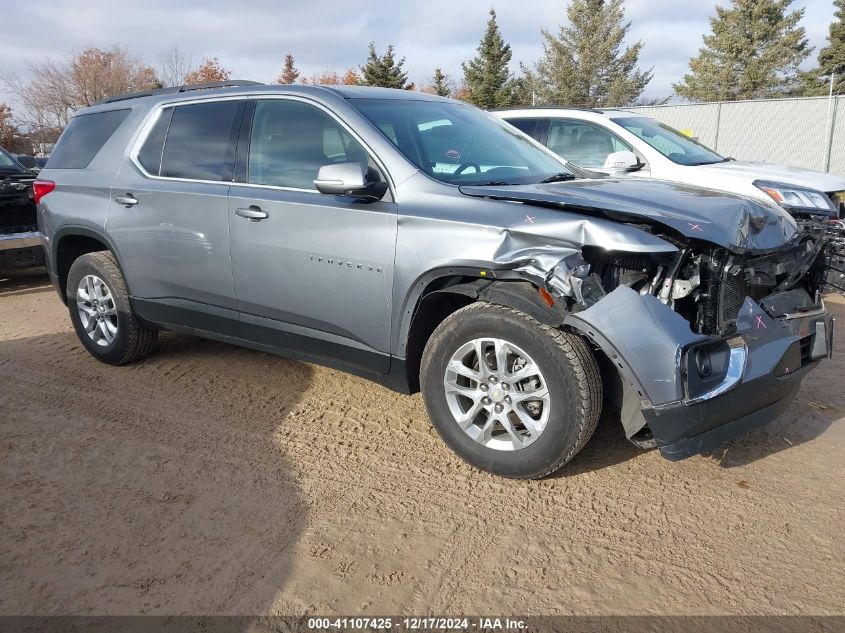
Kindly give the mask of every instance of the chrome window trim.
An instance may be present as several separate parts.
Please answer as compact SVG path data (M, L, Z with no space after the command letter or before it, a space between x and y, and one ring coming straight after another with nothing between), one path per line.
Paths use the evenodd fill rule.
M361 145L385 176L390 190L391 197L395 202L395 190L392 177L383 162L366 142L344 121L333 111L315 100L297 95L260 94L245 94L200 98L187 100L163 101L154 106L129 146L128 158L145 178L166 181L209 184L270 189L280 191L288 191L324 195L316 189L310 189L220 180L208 180L151 175L141 164L138 157L142 147L165 108L211 102L238 100L242 101L271 99L297 101L319 108L335 121Z

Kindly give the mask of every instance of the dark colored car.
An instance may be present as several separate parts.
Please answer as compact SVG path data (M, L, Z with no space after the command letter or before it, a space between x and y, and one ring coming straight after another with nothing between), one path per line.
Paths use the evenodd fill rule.
M36 209L33 197L33 183L36 176L6 151L0 148L0 271L32 267L43 265L44 257L40 236L37 228Z

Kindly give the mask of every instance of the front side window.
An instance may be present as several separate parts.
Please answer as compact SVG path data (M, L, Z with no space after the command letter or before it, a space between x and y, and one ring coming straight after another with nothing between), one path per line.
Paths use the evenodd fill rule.
M620 117L612 120L616 123L641 139L668 159L680 165L701 165L722 162L726 159L700 143L676 130L651 118L643 117Z
M291 188L316 190L314 182L321 167L332 163L359 162L365 170L369 163L368 156L361 144L352 137L340 123L320 108L299 101L280 99L263 99L256 103L250 139L247 179L249 183Z
M416 166L430 176L445 183L462 185L509 184L524 184L537 183L548 177L568 171L564 163L553 156L506 122L475 107L454 103L431 101L364 99L354 99L350 102Z
M240 103L237 99L176 106L173 111L161 156L160 176L199 180L222 181L226 170L231 168L234 158L233 139L233 127L237 124L236 115ZM150 153L151 165L155 167L155 151ZM151 134L160 132L154 129Z
M620 151L631 151L630 147L608 131L599 126L579 121L563 120L551 120L549 125L547 146L558 155L579 166L589 168L601 168L610 154Z
M48 161L49 168L60 169L85 169L116 130L129 114L130 109L120 109L75 116L68 124L58 141Z

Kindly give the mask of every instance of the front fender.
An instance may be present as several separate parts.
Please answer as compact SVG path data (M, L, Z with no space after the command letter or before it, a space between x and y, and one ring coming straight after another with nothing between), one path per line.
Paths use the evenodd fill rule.
M588 337L608 356L622 376L635 388L641 407L647 408L683 399L683 386L680 373L682 352L685 347L709 338L692 332L687 321L652 295L641 295L626 286L620 286L587 309L567 316L563 323Z

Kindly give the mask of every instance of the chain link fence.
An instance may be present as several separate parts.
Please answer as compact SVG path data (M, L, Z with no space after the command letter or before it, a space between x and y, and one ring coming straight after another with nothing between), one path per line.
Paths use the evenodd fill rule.
M721 154L742 160L754 160L778 163L817 170L845 176L845 96L827 97L798 98L625 108L655 118L698 139Z

